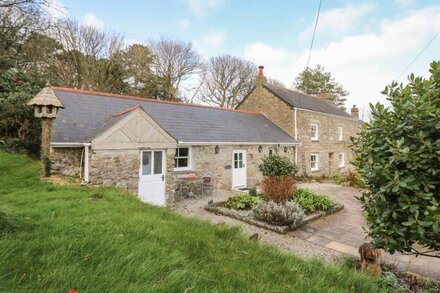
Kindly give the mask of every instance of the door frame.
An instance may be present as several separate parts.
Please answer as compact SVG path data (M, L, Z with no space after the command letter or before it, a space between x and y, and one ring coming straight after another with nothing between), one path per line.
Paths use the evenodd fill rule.
M232 150L232 172L231 176L232 182L232 188L241 187L247 187L247 154L246 150L242 149ZM243 153L244 174L244 185L234 185L234 154L236 153Z
M163 190L164 202L164 206L166 205L167 199L166 189L167 179L167 174L166 149L141 149L139 152L139 159L138 180L138 195L137 193L138 198L142 200L142 199L140 195L140 190L141 176L149 176L147 175L142 175L143 153L144 152L151 152L152 163L152 174L154 171L154 152L159 151L163 152L162 153L162 173L164 186Z

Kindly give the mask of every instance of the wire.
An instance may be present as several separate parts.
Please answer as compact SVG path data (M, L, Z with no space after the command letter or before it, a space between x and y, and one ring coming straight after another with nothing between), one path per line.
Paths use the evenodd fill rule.
M311 56L311 52L313 47L316 31L319 18L322 2L322 0L320 0L319 6L318 9L316 18L315 23L312 39L309 51L307 62L306 69L309 67L310 58Z
M431 43L436 39L439 34L440 36L440 29L433 37L425 46L415 57L410 63L399 75L396 79L398 81L403 74L411 67L420 55L422 55L424 51L428 48Z

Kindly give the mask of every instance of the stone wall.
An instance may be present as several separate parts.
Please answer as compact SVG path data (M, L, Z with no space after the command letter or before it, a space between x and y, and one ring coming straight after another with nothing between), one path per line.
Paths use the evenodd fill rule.
M294 147L286 147L286 153L284 147L270 146L262 146L261 154L258 150L259 145L251 146L221 146L218 154L215 154L215 146L192 146L192 170L175 172L175 177L176 181L186 177L195 177L200 178L207 177L211 177L214 190L231 190L232 184L233 150L246 150L246 156L247 187L259 186L262 176L258 168L258 164L260 164L263 157L269 155L270 148L277 154L289 157L293 162L294 154Z
M138 194L139 171L140 165L140 150L114 150L110 151L98 150L97 151L93 151L90 160L90 184L95 185L112 186L124 189L135 194ZM174 161L175 149L165 149L166 161L165 188L166 198L167 205L172 205L174 202L174 166Z
M66 176L80 177L82 168L81 165L81 159L83 151L83 147L71 148L53 148L53 146L50 150L51 174L54 174Z
M293 114L292 107L282 100L273 94L265 88L260 88L256 87L242 102L239 107L240 110L247 110L256 111L260 112L264 114L273 122L289 134L293 134L294 130L294 118Z
M140 162L139 151L133 151L128 150L124 151L93 151L89 163L89 172L90 184L94 185L111 186L122 188L137 194L138 190L139 172Z
M299 175L333 175L346 172L352 167L349 163L352 158L352 153L349 147L350 141L349 137L356 135L359 129L359 124L357 120L338 116L298 109L297 112L297 138L301 145L298 149L297 160L297 164L299 168ZM278 97L264 87L260 88L257 86L249 96L240 104L239 109L257 111L261 112L281 128L294 137L295 133L295 128L294 109ZM319 157L319 171L310 172L310 154L317 153ZM311 142L310 125L312 122L318 124L319 131L319 140ZM340 152L344 153L345 167L339 168L338 155ZM338 127L343 127L343 141L338 141ZM333 153L332 158L328 158L330 153Z
M297 110L298 138L302 145L298 148L298 165L302 174L313 175L333 175L346 172L353 167L349 164L352 158L352 153L350 147L350 136L355 136L359 129L359 125L358 121L351 119L302 110ZM319 160L318 165L319 171L311 171L310 155L313 153L318 154ZM318 141L311 141L310 124L314 123L318 125ZM345 166L341 168L339 166L338 153L344 153ZM342 141L339 142L338 127L342 127L343 133ZM329 157L332 152L332 158Z

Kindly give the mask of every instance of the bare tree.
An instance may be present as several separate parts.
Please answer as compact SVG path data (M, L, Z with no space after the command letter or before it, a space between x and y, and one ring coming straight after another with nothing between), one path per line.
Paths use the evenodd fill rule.
M193 74L195 74L200 67L201 63L201 59L199 55L195 50L192 43L178 40L168 39L163 37L158 41L150 41L150 48L153 54L153 71L158 78L163 90L165 100L178 100L178 94L181 83Z
M223 55L221 56L213 57L203 66L202 79L203 83L200 92L200 100L207 103L227 108L235 108L238 104L252 88L254 86L257 70L257 66L251 62L229 55Z
M280 87L286 88L286 86L280 81L274 78L265 77L265 82L271 85L277 86Z
M124 46L123 39L120 35L113 33L104 31L96 27L84 24L72 19L64 19L59 21L55 29L51 34L61 46L61 52L57 52L56 57L53 61L53 65L55 69L55 80L59 83L68 86L120 92L123 88L123 52Z

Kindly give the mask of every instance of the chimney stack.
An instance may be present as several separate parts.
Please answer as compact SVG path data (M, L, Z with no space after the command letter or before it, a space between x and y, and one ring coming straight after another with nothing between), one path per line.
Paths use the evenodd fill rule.
M261 93L263 87L264 77L263 70L264 68L265 67L260 65L258 68L258 75L256 79L256 91L257 93Z
M359 119L359 109L355 106L357 105L353 105L353 107L351 109L351 116L354 118Z

